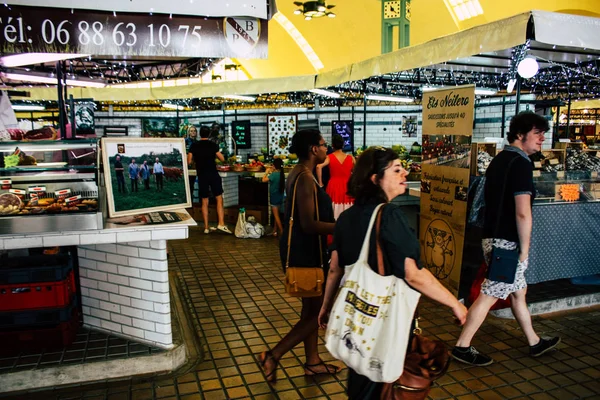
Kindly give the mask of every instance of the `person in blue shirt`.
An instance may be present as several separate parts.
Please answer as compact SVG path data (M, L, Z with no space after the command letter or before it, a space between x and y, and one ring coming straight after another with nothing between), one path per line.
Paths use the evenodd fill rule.
M140 169L138 165L135 162L135 158L132 158L129 167L128 171L129 173L131 184L131 192L137 192L138 190L138 182L137 180L140 173Z
M154 164L153 169L153 173L155 176L157 187L157 191L160 191L159 192L163 190L163 183L164 171L163 166L160 162L158 157L157 157Z
M285 175L283 169L283 161L280 159L275 159L273 167L270 167L266 172L262 179L263 182L269 182L270 198L270 203L275 222L275 230L273 234L275 236L283 232L283 228L280 216L280 214L283 210L285 187Z
M145 189L148 190L150 189L150 169L148 165L146 160L145 159L140 169L140 175L143 180Z

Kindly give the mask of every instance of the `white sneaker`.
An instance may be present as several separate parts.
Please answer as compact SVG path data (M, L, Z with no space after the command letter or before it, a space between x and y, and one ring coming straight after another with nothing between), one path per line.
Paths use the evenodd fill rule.
M218 230L224 233L231 234L233 233L228 229L228 227L224 225L222 226L217 226L217 230Z
M210 232L210 230L208 229L204 229L204 234L209 234Z

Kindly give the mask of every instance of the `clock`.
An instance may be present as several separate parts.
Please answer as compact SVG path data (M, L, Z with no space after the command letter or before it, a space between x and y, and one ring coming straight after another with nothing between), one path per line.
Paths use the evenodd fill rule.
M401 5L399 0L394 0L390 1L384 1L383 8L383 13L384 19L391 19L400 18L401 14Z

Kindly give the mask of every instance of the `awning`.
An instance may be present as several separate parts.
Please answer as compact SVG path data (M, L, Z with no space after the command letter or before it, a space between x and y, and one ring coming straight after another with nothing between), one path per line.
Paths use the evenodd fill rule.
M377 76L420 68L439 67L499 74L508 72L511 62L511 49L530 40L529 53L537 57L542 69L560 63L574 64L600 58L600 19L596 18L540 11L531 11L433 40L429 42L399 50L321 74L280 78L192 85L150 89L116 89L112 88L96 89L70 89L68 93L77 98L93 98L98 101L115 101L214 97L231 94L284 93L298 91L307 91L316 87L323 88ZM56 98L56 89L45 89L29 88L30 100L52 100Z

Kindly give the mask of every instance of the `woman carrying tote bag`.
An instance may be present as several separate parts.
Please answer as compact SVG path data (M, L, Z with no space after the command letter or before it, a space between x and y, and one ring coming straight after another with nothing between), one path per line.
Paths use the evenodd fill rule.
M319 327L326 328L336 292L344 273L344 267L357 263L372 215L379 204L388 202L407 191L406 181L407 171L403 169L395 152L381 147L371 147L360 155L348 184L348 194L355 198L355 204L340 215L335 228L333 249L323 302L318 319ZM449 307L462 325L466 321L467 309L426 269L419 269L418 262L420 253L418 239L409 227L405 216L398 205L386 204L382 211L379 240L382 248L386 275L393 275L404 280L414 289L434 300ZM350 369L347 390L349 399L366 400L380 398L383 383L376 383ZM375 230L372 230L369 246L368 264L374 271L378 271Z
M299 162L290 173L286 182L286 201L284 227L280 242L280 256L284 270L291 269L304 270L327 267L328 257L326 253L326 235L332 235L334 228L333 210L330 197L318 185L312 172L318 163L322 163L326 157L327 144L318 130L308 129L299 131L293 136L290 151L298 156ZM301 317L288 334L273 348L260 354L259 359L268 382L275 382L277 367L280 358L302 341L304 345L305 355L304 373L308 376L324 374L336 374L341 368L323 362L318 353L318 331L317 318L322 302L322 294L314 297L302 297L302 306ZM289 276L285 276L287 289L291 288L287 283ZM324 284L320 281L319 288Z

